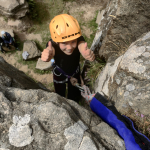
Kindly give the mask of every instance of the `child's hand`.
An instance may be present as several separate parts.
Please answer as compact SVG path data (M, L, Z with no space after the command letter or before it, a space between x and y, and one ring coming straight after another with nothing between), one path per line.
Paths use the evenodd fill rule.
M82 54L84 58L90 61L94 61L95 58L95 54L93 52L93 50L92 52L89 48L88 50L87 43L83 43L85 44L83 50L82 49Z
M52 41L49 41L48 46L47 48L43 50L41 57L42 62L43 61L47 61L46 62L50 61L53 56L53 48L51 42Z
M75 78L71 77L70 80L71 83L74 87L76 84L77 82L78 84L78 80Z

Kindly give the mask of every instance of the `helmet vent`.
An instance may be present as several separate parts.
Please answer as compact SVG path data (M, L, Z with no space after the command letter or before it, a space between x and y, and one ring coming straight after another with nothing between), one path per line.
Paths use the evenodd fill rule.
M67 27L69 27L68 23L66 23Z
M80 32L70 35L62 37L62 39L66 39L66 38L76 35L81 33Z
M56 27L57 30L58 26L58 24Z

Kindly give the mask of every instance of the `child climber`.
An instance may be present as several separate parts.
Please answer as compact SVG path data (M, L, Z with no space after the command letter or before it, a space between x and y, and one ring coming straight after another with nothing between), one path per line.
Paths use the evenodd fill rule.
M55 16L51 21L49 26L51 35L51 39L49 41L46 46L47 48L43 50L41 57L41 60L44 61L48 62L49 61L54 57L55 63L53 71L53 79L55 90L56 93L64 97L65 97L66 93L66 83L68 83L68 91L67 98L79 102L79 97L80 99L81 94L78 88L74 86L77 81L80 85L81 84L80 73L80 64L79 66L80 58L80 52L84 58L90 61L94 61L95 57L94 52L87 48L87 44L84 39L81 33L81 30L77 20L73 17L71 15L65 14L60 14L62 15Z

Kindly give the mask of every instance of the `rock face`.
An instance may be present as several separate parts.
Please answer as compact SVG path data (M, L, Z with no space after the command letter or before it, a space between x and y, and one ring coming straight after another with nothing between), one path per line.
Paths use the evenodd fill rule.
M104 58L105 60L114 59L114 60L119 56L123 54L128 48L130 44L136 40L144 33L148 32L150 29L150 20L149 16L150 12L150 8L149 10L150 5L149 1L141 0L131 0L133 1L127 0L109 0L106 8L100 11L99 27L93 43L91 49L98 50L99 52L100 57ZM102 44L101 48L100 49L101 42Z
M30 115L27 114L23 117L19 116L18 118L18 116L14 116L13 119L13 124L9 129L9 140L10 144L15 146L18 147L22 147L28 145L32 142L34 138L31 134L32 134L32 130L31 129L28 125L28 124L30 121Z
M42 90L26 90L14 88L5 87L5 93L0 92L0 112L1 116L0 125L0 131L1 135L0 140L0 147L3 148L13 150L63 150L99 150L112 149L121 150L119 149L125 150L124 142L116 133L113 129L112 129L91 111L87 110L71 100L68 100L54 93L50 93Z
M2 85L4 85L0 87L1 91L3 88L3 86L11 87L19 88L24 89L41 89L39 85L30 78L27 76L21 71L20 71L6 62L5 61L1 56L0 58L0 84Z
M96 88L96 91L100 91L105 95L112 98L112 99L115 103L116 108L121 111L125 111L128 106L130 105L135 111L138 110L142 113L140 114L149 115L150 113L150 100L149 102L150 96L150 82L149 84L150 76L150 71L149 73L150 65L150 32L148 32L135 42L131 44L131 45L128 49L125 54L117 58L115 62L108 62L105 68L101 74L100 75L98 80L98 84Z
M14 20L13 18L9 18L7 24L9 26L13 27L18 30L21 31L26 31L30 26L31 28L31 20L27 17L29 16L26 16L20 19L16 19Z
M19 19L17 18L21 18L25 16L28 11L29 13L29 7L27 2L25 1L27 0L10 0L4 1L6 0L0 0L0 12L1 14L6 16L9 17L13 17Z
M71 150L103 150L108 149L125 150L124 142L118 135L115 130L114 130L105 123L97 116L93 112L82 107L75 102L71 100L66 99L54 93L48 92L40 89L38 85L24 74L5 62L1 56L0 58L0 150Z

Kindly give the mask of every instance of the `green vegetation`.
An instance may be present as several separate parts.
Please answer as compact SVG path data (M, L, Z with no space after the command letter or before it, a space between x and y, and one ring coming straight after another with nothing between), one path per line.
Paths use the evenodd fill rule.
M128 108L129 108L127 112L129 113L124 113L124 115L125 115L131 119L134 123L134 126L136 129L137 130L146 136L150 139L150 117L148 115L146 116L140 113L140 112L136 110L134 111L129 105Z
M4 20L7 22L8 22L8 18L5 16L3 16Z
M96 11L96 15L95 16L92 20L87 23L88 28L90 28L93 33L90 35L90 38L87 38L85 35L85 40L87 41L88 45L88 47L91 47L93 41L98 27L98 23L97 25L96 21L98 13L98 11Z
M87 72L85 72L85 80L89 81L87 83L91 88L92 90L94 86L94 84L98 76L104 67L106 63L107 62L105 62L100 59L97 60L99 61L89 62L89 66L88 64L89 67L87 68Z
M32 19L36 19L37 17L37 12L35 8L36 6L36 4L34 0L27 0L27 1L29 5L29 11L30 9L29 15Z
M48 86L52 92L56 91L54 89L54 85L52 81L51 84L50 82Z

